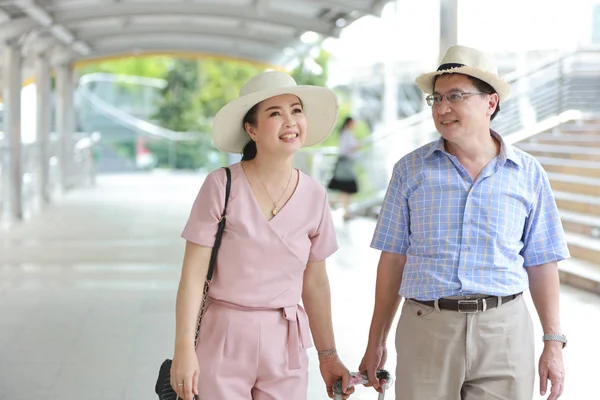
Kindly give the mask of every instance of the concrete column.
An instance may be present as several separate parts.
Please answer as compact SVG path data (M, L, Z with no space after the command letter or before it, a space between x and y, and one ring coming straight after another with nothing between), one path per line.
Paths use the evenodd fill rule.
M50 202L49 174L51 114L50 97L51 84L50 77L50 69L47 57L43 54L39 54L35 61L36 74L35 78L36 84L36 96L37 106L36 108L37 132L36 136L40 151L39 154L39 191L42 202L46 204Z
M19 46L8 44L4 50L4 85L3 89L4 105L4 128L8 146L8 202L10 205L10 219L19 220L23 220L23 201L22 178L23 174L22 155L21 118L21 92L22 88L21 57L21 50Z
M438 60L440 63L446 51L451 47L458 44L458 0L440 0L440 29L439 52Z
M56 87L55 91L56 101L56 132L60 139L60 148L61 184L60 186L63 192L67 190L70 184L69 180L72 172L73 150L74 118L74 100L73 69L71 63L58 65L55 70L56 72Z

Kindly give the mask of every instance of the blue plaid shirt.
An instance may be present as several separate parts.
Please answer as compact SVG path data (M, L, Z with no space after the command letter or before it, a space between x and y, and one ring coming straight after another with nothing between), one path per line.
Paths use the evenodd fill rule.
M485 167L474 182L457 158L445 151L442 138L418 149L403 157L396 165L383 203L371 246L382 251L406 255L407 259L399 294L407 298L422 300L433 300L441 297L472 294L509 295L521 292L528 288L528 278L525 268L568 258L569 254L559 214L546 173L541 166L532 156L503 142L500 136L492 131L492 135L501 142L501 150L498 156Z

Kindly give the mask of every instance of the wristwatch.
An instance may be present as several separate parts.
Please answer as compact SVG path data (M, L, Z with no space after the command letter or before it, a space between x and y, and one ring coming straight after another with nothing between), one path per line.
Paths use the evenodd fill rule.
M544 334L543 337L543 341L558 341L563 343L563 348L566 347L567 343L567 339L565 335L561 334Z

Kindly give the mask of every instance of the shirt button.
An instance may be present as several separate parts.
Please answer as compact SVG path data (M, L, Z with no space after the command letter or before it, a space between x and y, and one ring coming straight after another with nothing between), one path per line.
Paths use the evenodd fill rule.
M465 249L466 252L469 252L470 251L470 247L468 246L466 246Z

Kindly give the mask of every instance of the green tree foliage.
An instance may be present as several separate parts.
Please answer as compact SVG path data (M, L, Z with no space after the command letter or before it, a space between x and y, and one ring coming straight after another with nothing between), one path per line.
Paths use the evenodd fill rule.
M158 106L158 111L154 117L156 123L168 129L180 132L194 132L197 137L197 141L173 144L165 142L157 142L152 147L153 152L157 155L160 165L171 165L177 168L197 168L207 164L216 150L212 147L209 133L212 119L219 109L228 102L238 97L241 86L249 79L265 69L248 63L238 63L208 58L199 61L193 60L176 60L166 76L167 84L163 91L163 98Z
M79 69L80 75L91 73L99 72L138 76L153 78L163 78L173 61L172 57L164 56L157 56L155 57L129 57L118 59L113 59L87 65Z
M198 136L197 141L182 142L163 140L150 143L149 148L157 158L159 166L168 166L180 169L196 169L206 163L207 144L198 130L197 121L197 111L194 106L194 101L198 91L198 61L193 59L175 59L164 77L167 83L162 90L162 96L157 106L157 112L153 117L153 121L163 127L176 132L194 132Z
M165 78L167 82L166 86L161 91L162 97L157 105L158 111L152 118L163 127L174 131L181 132L193 131L197 129L197 120L196 111L194 108L194 101L198 88L198 61L189 59L178 59L173 62L171 67L167 72Z
M199 70L199 83L194 106L198 113L200 119L199 124L206 128L210 127L210 121L218 111L222 107L230 101L238 97L242 85L252 77L264 71L264 68L250 63L236 62L214 59L204 59L200 61Z

